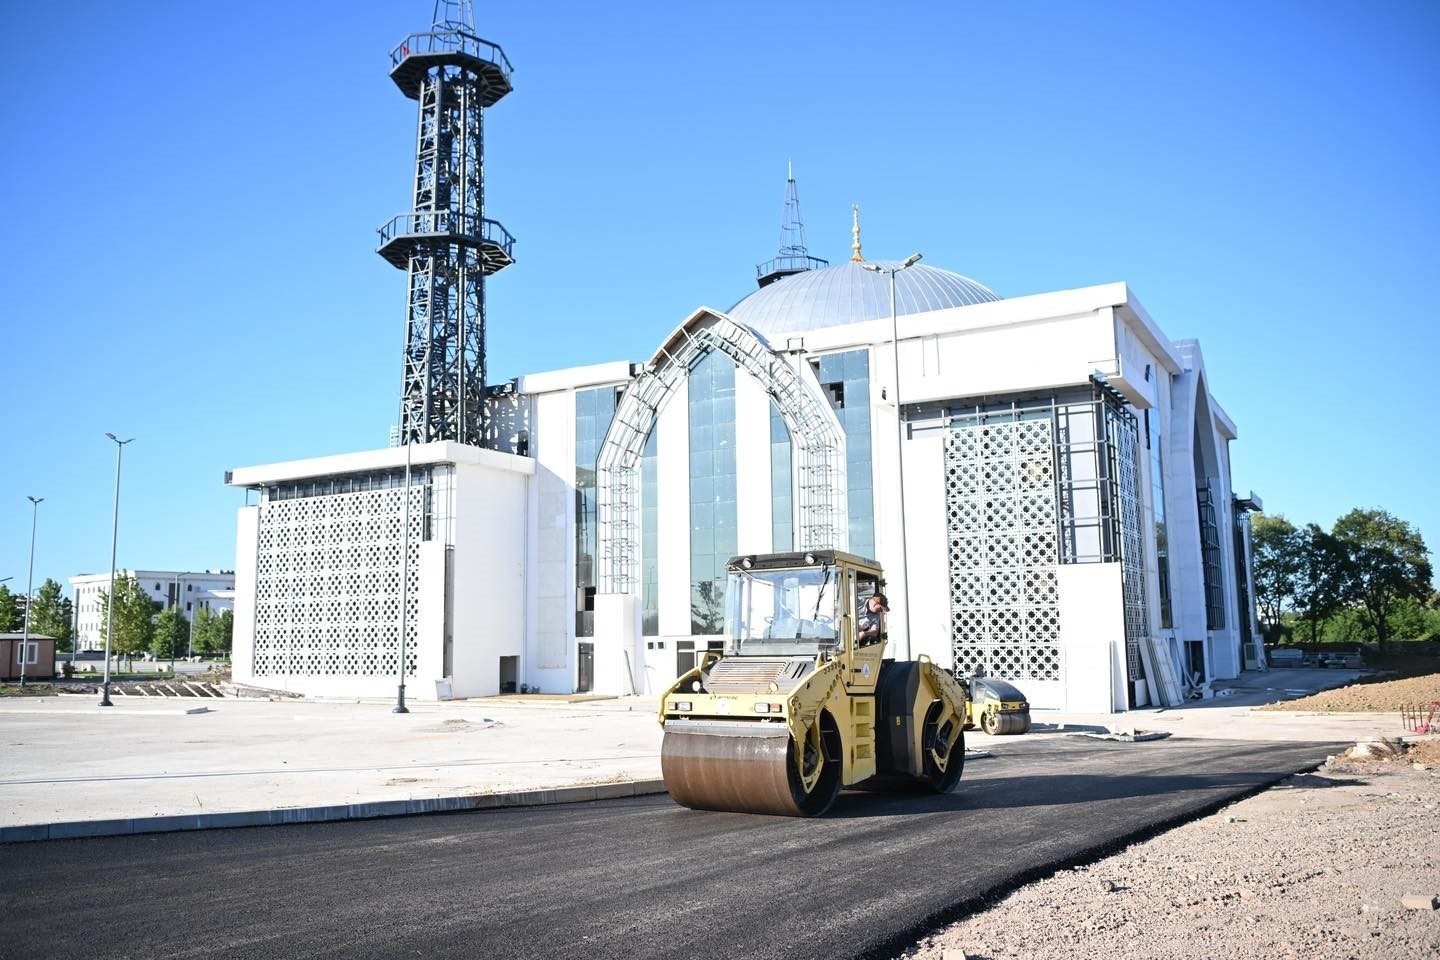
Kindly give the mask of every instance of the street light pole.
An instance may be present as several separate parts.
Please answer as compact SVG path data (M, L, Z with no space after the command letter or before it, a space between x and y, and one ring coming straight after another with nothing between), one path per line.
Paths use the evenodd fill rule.
M20 659L21 663L20 684L22 688L26 685L26 667L28 663L30 622L33 603L33 569L36 529L38 518L38 505L45 499L32 496L26 496L32 504L32 535L30 548L29 567L27 575L26 610L24 619L23 636Z
M892 325L892 350L896 415L897 467L897 483L900 520L902 603L904 611L904 621L902 659L911 660L911 644L908 563L908 540L906 524L903 448L904 444L904 425L900 394L900 369L898 351L898 322L896 296L896 273L912 267L922 259L922 254L917 252L909 257L898 266L883 267L877 264L862 264L863 268L876 273L886 273L889 277L890 308Z
M116 551L118 539L118 514L121 472L121 458L123 447L135 439L119 440L112 432L105 435L116 444L116 467L114 501L112 517L112 552L110 569L109 590L107 597L107 621L104 652L105 656L104 673L100 706L107 707L113 706L110 697L110 658L115 602Z
M184 574L178 572L174 578L175 588L175 598L171 609L172 617L171 623L170 662L170 670L173 678L175 671L175 638L174 633L178 626L178 620L180 616L181 588L181 580ZM187 651L189 648L189 631L187 623ZM187 661L190 654L187 652Z
M406 456L404 480L402 523L402 547L400 589L400 631L398 641L398 684L397 703L391 712L404 715L409 712L405 704L405 672L406 632L408 624L408 562L410 531L411 444L405 442Z

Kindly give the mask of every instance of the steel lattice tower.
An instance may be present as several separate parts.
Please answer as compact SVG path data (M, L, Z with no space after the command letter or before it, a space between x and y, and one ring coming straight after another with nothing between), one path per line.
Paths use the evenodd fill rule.
M476 36L471 0L436 0L432 25L429 31L411 34L391 51L391 77L405 96L418 102L418 125L412 211L396 217L379 230L381 257L409 274L399 427L400 443L448 440L480 446L484 435L485 345L485 278L512 263L513 238L499 222L484 217L483 112L511 91L511 66L500 47Z

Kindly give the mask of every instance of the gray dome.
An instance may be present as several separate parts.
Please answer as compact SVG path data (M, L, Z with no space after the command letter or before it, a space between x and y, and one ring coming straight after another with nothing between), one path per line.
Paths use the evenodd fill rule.
M731 318L743 322L768 338L783 333L797 333L890 317L888 274L863 269L861 263L848 262L794 274L753 292L726 311ZM955 273L919 263L896 274L896 311L898 316L1001 300L999 296L985 286ZM896 261L873 261L874 265L889 268L901 266Z

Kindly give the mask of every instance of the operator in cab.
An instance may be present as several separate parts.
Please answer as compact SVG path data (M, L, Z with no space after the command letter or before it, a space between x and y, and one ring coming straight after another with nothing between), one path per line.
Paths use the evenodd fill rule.
M862 603L856 625L857 645L862 646L875 643L880 641L883 622L883 614L889 612L888 600L884 593L874 593Z

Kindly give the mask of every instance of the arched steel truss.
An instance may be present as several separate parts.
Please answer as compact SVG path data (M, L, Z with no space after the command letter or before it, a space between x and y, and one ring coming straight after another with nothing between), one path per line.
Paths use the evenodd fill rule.
M644 365L621 399L599 453L597 466L599 593L634 593L639 555L639 466L643 447L660 411L694 366L712 351L719 351L760 382L774 400L789 431L794 448L796 523L799 549L846 548L845 436L831 407L819 394L819 387L769 347L756 331L718 312L701 307L673 332L648 364Z

